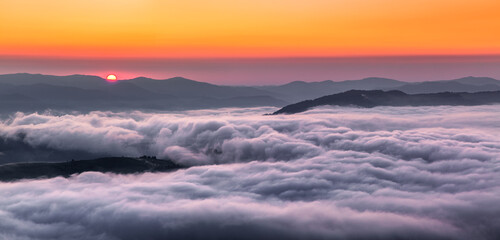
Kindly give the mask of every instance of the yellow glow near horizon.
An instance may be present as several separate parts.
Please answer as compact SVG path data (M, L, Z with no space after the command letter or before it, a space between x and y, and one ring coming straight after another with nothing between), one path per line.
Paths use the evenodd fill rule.
M1 0L0 5L0 55L19 55L115 57L263 57L286 56L324 56L438 54L500 54L500 13L500 0L427 0L411 1L389 0L310 0L257 0L251 1L217 0L210 1L200 0L168 1L152 0L77 0L71 1L49 0Z
M106 79L107 79L107 81L113 82L117 80L117 79L116 75L113 74L109 74L111 75L108 75Z

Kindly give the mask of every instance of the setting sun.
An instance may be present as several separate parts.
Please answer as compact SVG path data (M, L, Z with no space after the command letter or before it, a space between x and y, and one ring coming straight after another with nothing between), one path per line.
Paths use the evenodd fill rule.
M113 74L109 74L111 75L108 75L106 79L107 79L107 81L113 82L117 80L117 79L116 75Z

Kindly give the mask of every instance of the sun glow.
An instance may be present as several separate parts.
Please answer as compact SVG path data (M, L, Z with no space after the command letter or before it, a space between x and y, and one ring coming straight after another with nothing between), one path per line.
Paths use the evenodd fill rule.
M96 57L102 58L113 57L149 58L288 57L348 56L371 55L455 55L500 54L500 33L491 29L500 29L500 0L423 0L419 1L375 0L334 1L322 0L303 1L299 0L279 1L260 0L248 1L214 0L163 1L153 0L64 1L56 0L0 0L0 51L1 55L32 56Z
M117 79L116 75L112 74L109 74L106 79L107 81L112 82L116 81Z

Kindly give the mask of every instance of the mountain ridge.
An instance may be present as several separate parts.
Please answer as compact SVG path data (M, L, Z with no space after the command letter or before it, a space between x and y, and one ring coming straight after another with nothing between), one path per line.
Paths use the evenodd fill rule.
M197 81L182 77L159 79L140 77L113 82L109 82L98 76L75 74L74 75L60 76L38 74L21 73L0 75L0 111L37 111L45 109L71 109L87 111L96 110L148 109L155 110L181 110L207 108L272 106L281 107L291 103L352 90L399 90L410 94L448 92L471 92L500 91L500 81L489 77L466 77L449 80L431 81L410 83L388 78L376 77L370 77L357 80L334 81L328 80L315 82L295 81L281 85L259 86L235 86L219 85Z
M7 182L25 179L38 179L58 177L68 177L72 175L90 171L106 173L125 174L129 174L149 172L163 172L170 171L185 167L168 160L156 159L156 157L150 157L144 156L139 158L121 157L109 157L86 160L73 160L65 162L35 162L11 163L0 165L0 181Z
M350 106L366 108L370 108L380 106L437 106L441 105L462 106L468 106L500 103L500 91L469 93L461 93L447 92L423 94L409 94L396 90L385 91L381 90L352 90L341 93L324 96L313 100L308 100L288 105L272 113L272 115L285 114L291 114L303 112L315 107L324 106Z

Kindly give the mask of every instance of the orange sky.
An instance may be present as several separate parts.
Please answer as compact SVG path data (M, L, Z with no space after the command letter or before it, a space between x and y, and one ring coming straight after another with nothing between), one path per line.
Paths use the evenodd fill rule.
M276 57L299 56L328 56L450 54L456 55L469 54L500 54L500 1L496 0L293 0L186 0L178 1L160 0L0 0L0 55L87 57L157 57L161 58L194 57Z

